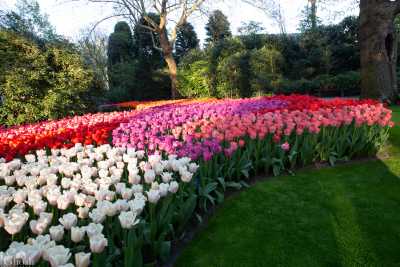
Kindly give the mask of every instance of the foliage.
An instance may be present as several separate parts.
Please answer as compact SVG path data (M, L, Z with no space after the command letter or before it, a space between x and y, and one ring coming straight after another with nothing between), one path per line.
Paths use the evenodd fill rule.
M251 54L249 63L250 67L251 83L251 89L253 93L272 92L276 85L275 82L281 78L281 68L283 61L282 55L274 46L267 45L262 48L257 50L253 50Z
M184 56L191 50L199 47L199 40L193 26L189 23L186 23L180 27L177 33L177 37L175 47L175 54L178 60L178 61Z
M86 67L92 70L93 74L93 77L88 94L88 97L91 98L94 105L98 105L104 101L104 94L109 88L108 74L107 67L108 62L107 57L107 37L103 32L97 31L85 30L87 31L82 31L82 35L78 41L78 48L82 58Z
M157 34L145 28L140 25L149 26L147 21L142 17L137 24L133 27L133 35L135 47L135 56L143 63L143 67L147 70L157 69L166 66L163 60L162 53L155 47L159 47L159 38ZM153 13L149 13L148 16L158 24L160 19L158 15Z
M206 43L209 44L215 44L222 40L223 40L232 36L232 34L230 30L230 24L226 16L219 10L214 10L210 16L208 21L205 27L207 37L206 39Z
M39 3L35 0L17 0L15 10L7 12L0 13L0 29L4 29L13 32L26 38L34 42L42 47L47 43L51 43L54 45L60 45L72 49L74 46L61 36L56 33L54 27L50 23L48 19L48 15L41 13Z
M223 98L232 98L245 97L251 96L250 86L249 81L250 69L249 64L249 60L250 54L246 51L239 51L227 57L223 58L219 63L217 69L217 79L216 96Z
M274 92L288 94L292 93L309 94L315 94L321 96L354 96L359 94L361 89L361 80L360 73L355 71L351 71L343 73L336 75L320 75L311 80L303 79L297 80L293 80L281 79L276 82L276 86Z
M13 33L6 31L0 31L0 59L1 63L0 80L2 100L0 120L4 124L11 125L32 122L47 118L53 119L68 115L73 115L82 112L86 107L82 95L86 92L91 81L91 72L85 69L82 61L79 55L70 51L51 46L47 47L45 51L41 50L37 45L26 39Z
M135 93L136 85L137 80L135 74L137 62L134 57L135 50L133 38L130 27L127 22L121 21L115 25L114 32L109 37L107 50L108 70L109 89L105 97L110 101L122 101L131 100Z
M211 96L209 84L207 76L208 76L208 69L209 65L207 60L204 59L205 55L201 50L195 49L189 52L181 61L179 70L178 74L179 86L178 90L180 94L184 97L190 98L199 97L207 97Z

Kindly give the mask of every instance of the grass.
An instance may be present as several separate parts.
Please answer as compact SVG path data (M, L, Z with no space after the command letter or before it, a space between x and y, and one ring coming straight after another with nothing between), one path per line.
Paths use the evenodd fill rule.
M400 125L392 129L389 145L385 148L386 159L359 163L353 163L336 167L317 170L300 171L296 175L273 178L259 183L241 193L227 199L210 220L206 228L200 232L184 251L178 260L176 266L294 266L298 267L305 266L400 266ZM400 122L400 108L395 108L394 119Z

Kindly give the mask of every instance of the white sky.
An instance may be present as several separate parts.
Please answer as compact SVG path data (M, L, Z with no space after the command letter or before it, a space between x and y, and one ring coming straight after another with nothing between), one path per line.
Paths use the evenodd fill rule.
M105 17L112 14L112 9L110 5L92 4L87 4L84 0L72 3L71 0L38 0L43 12L48 13L50 22L55 26L58 33L70 38L75 39L78 35L81 29L93 24ZM252 20L262 23L268 33L274 33L278 32L278 28L272 22L263 12L238 0L233 0L217 1L209 0L212 9L220 9L228 18L230 22L232 33L237 34L237 28L242 25L240 23ZM280 0L285 14L287 31L295 33L297 29L301 11L307 2L307 0ZM188 20L194 24L199 39L203 40L205 36L204 26L207 21L207 17L198 15L194 18ZM359 10L352 10L348 8L348 5L344 4L345 0L333 1L334 5L337 10L345 10L347 14L357 14ZM113 19L100 24L99 28L108 33L112 32L114 24L119 20ZM16 0L0 0L0 9L11 8L15 5ZM320 14L325 20L338 21L343 16L333 17L322 10Z

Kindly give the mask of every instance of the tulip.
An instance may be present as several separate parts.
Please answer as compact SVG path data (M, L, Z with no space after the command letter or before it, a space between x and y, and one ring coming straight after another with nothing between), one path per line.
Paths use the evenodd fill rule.
M55 267L66 264L70 258L71 256L69 249L68 249L63 246L56 246L45 250L46 257L50 263L52 267Z
M148 200L151 203L156 204L159 200L161 196L159 190L157 190L149 189L151 190L147 192Z
M146 183L151 184L155 179L155 174L154 170L150 169L148 170L146 170L144 174L144 179Z
M89 238L93 236L101 234L103 229L104 228L102 224L90 223L89 225L85 227L86 232L89 237Z
M86 219L88 217L89 213L89 208L87 207L80 207L77 209L78 217L81 219Z
M87 253L81 252L76 254L75 255L75 263L76 267L88 267L90 263L90 259L91 253Z
M179 185L176 181L171 181L173 182L170 182L168 190L170 191L168 192L175 193L178 191Z
M108 244L108 242L106 238L101 234L97 234L97 235L92 236L89 238L90 244L90 248L93 253L102 253L104 249Z
M71 228L77 224L77 217L76 215L72 213L68 213L68 214L63 215L63 217L59 219L59 222L63 225L66 230L70 230Z
M76 227L72 227L71 230L71 240L76 243L77 243L81 242L85 235L85 228L81 227L82 228Z
M134 212L130 211L126 212L121 212L121 213L118 217L122 228L126 229L130 229L134 226L140 222L138 221L140 220L136 219L136 215Z
M52 240L56 241L57 242L62 240L64 235L64 227L62 225L58 225L56 226L51 226L49 230L50 235Z

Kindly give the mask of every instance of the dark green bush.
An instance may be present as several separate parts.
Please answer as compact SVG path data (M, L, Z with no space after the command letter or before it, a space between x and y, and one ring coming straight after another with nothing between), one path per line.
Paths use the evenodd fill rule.
M85 69L79 54L72 51L49 46L44 48L39 48L36 44L31 41L13 33L4 30L0 32L0 93L2 98L2 102L0 108L0 121L2 124L11 125L33 122L44 119L54 119L63 117L69 115L75 115L83 112L88 108L83 97L87 92L92 78L92 73Z
M284 79L277 81L275 89L275 93L279 93L288 94L292 93L309 94L313 94L318 95L323 97L334 96L350 96L359 94L360 90L360 73L355 71L350 71L335 76L323 74L318 76L312 80L308 80L304 79L293 81Z

